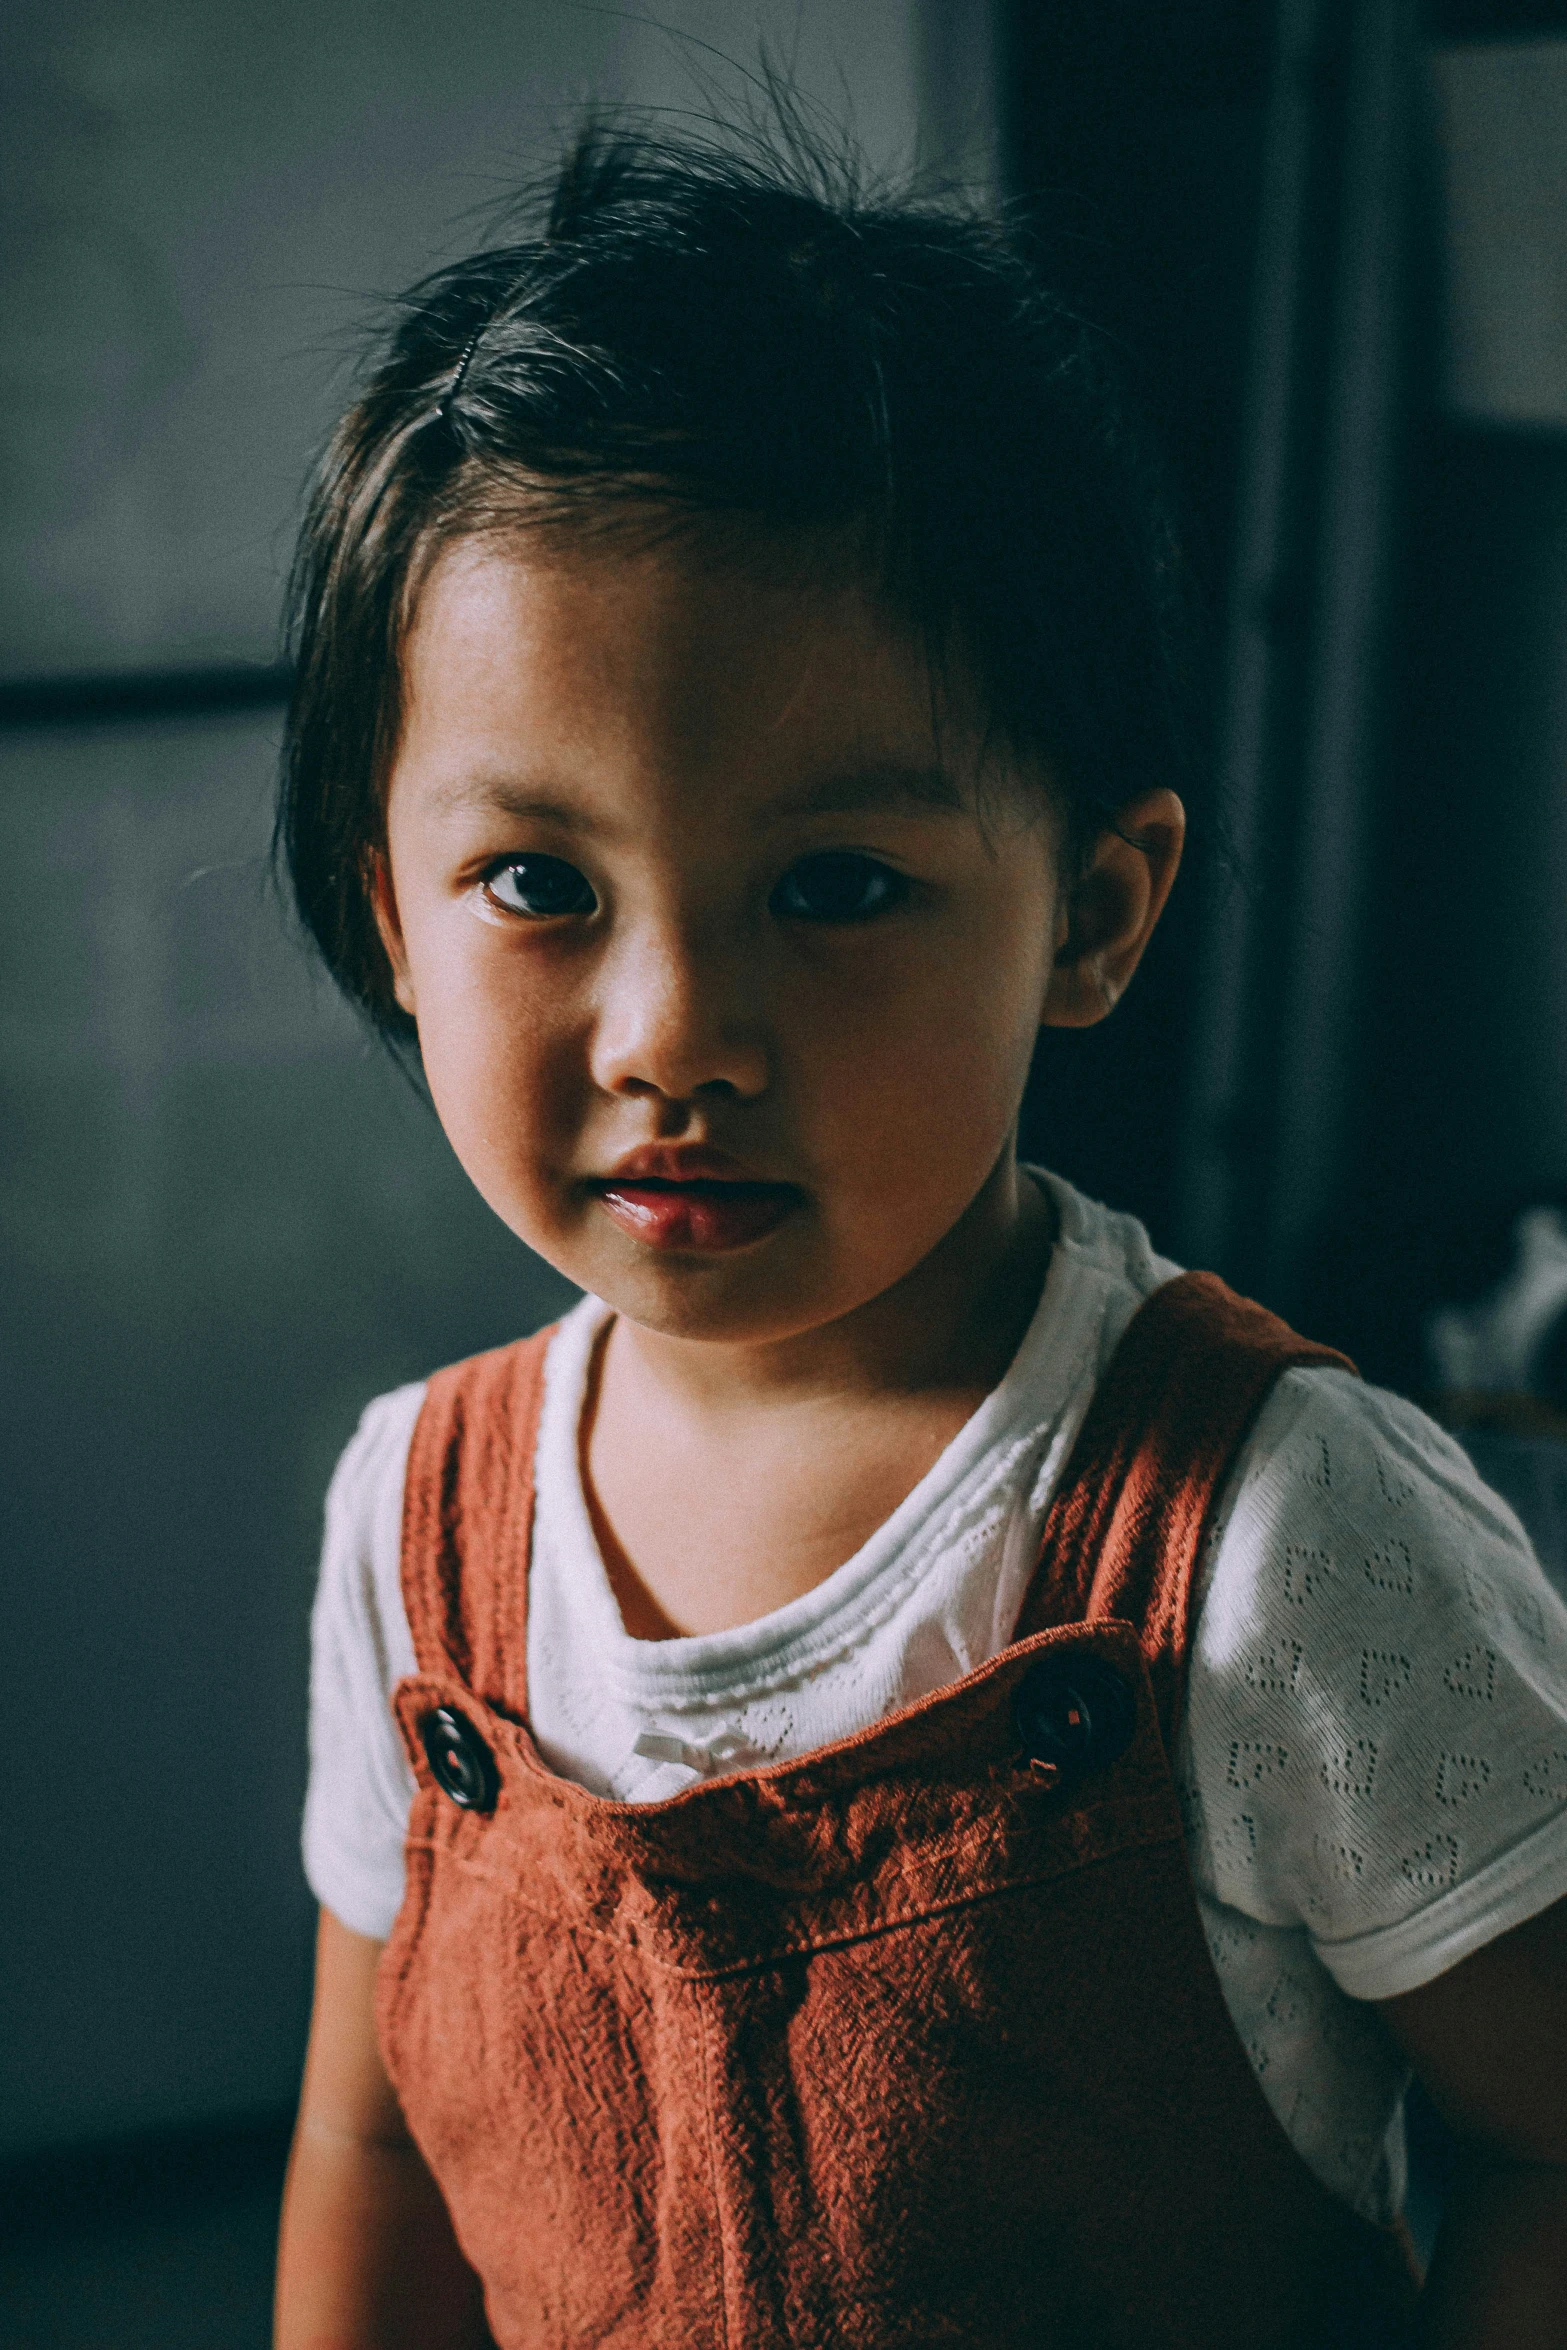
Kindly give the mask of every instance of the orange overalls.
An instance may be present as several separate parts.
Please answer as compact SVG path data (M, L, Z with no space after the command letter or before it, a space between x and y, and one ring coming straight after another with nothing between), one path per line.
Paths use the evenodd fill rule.
M525 1597L544 1337L457 1366L433 1379L411 1444L402 1577L419 1670L394 1696L419 1785L409 1825L407 1894L381 1967L378 2022L389 2072L485 2293L499 2350L878 2350L938 2344L1038 2350L1339 2350L1406 2339L1414 2286L1396 2245L1317 2183L1267 2105L1226 2011L1194 1903L1169 1760L1184 1678L1193 1576L1215 1501L1263 1398L1287 1363L1336 1360L1202 1274L1170 1283L1140 1309L1100 1386L1057 1496L1014 1643L978 1672L835 1746L638 1805L603 1801L546 1769L527 1731Z

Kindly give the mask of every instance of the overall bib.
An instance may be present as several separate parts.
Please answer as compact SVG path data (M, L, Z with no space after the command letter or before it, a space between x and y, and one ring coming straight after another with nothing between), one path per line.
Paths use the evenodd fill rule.
M460 1364L432 1380L409 1456L401 1571L419 1670L393 1698L418 1781L407 1844L407 1895L381 1965L377 2014L387 2069L485 2294L499 2349L878 2350L952 2343L992 2350L1339 2350L1406 2339L1414 2286L1396 2245L1318 2184L1267 2105L1229 2019L1194 1903L1169 1759L1182 1695L1194 1574L1217 1495L1263 1399L1286 1364L1337 1360L1202 1274L1163 1287L1138 1312L1097 1392L1048 1519L1041 1559L1012 1644L981 1670L834 1746L640 1805L605 1801L549 1772L527 1730L525 1598L544 1337Z

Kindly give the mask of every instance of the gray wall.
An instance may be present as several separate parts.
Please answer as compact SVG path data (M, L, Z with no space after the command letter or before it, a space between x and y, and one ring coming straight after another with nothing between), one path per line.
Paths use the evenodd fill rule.
M0 2152L271 2107L293 2094L305 2008L310 1918L295 1851L303 1768L305 1627L325 1477L368 1395L543 1320L569 1294L471 1195L433 1122L310 973L268 894L264 858L275 721L239 715L0 731L0 1650L7 1666L9 1799L0 1831ZM548 152L560 119L585 95L689 109L731 104L764 34L807 96L854 123L873 160L985 158L986 9L946 5L927 23L911 0L666 0L660 19L557 0L433 9L404 1L14 0L0 113L0 307L9 322L0 373L0 679L268 659L302 471L342 392L354 335L383 295L479 238L486 208Z
M404 0L240 0L12 0L0 117L0 293L8 323L0 396L6 488L0 535L0 669L11 674L103 664L222 659L268 652L303 458L333 414L354 329L384 296L477 241L487 211L549 152L558 125L584 97L665 107L676 122L709 105L734 106L764 37L809 98L835 117L851 111L869 154L887 162L914 148L919 47L912 0L675 0L647 13L569 0L468 0L440 9Z
M14 1730L3 1840L5 1933L0 1938L0 2150L284 2101L298 2059L310 1921L296 1853L308 1604L323 1482L366 1397L445 1358L536 1324L567 1292L491 1218L456 1169L437 1127L311 975L268 898L263 857L274 722L241 718L0 736L0 1230L4 1254L4 1578L0 1620Z
M1434 49L1429 60L1429 100L1441 207L1445 326L1441 389L1448 412L1482 426L1567 427L1567 40L1557 39L1456 43Z

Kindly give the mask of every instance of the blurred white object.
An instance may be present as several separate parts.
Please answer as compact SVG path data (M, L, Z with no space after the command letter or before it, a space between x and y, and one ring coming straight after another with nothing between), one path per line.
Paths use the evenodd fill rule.
M1541 1353L1559 1317L1567 1310L1567 1218L1553 1208L1535 1207L1521 1215L1514 1230L1514 1261L1502 1280L1474 1305L1438 1307L1427 1318L1424 1334L1440 1387L1451 1393L1530 1393Z

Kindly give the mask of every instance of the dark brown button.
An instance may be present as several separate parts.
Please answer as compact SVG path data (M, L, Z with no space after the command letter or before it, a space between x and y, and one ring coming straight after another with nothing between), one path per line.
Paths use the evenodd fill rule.
M498 1797L499 1777L489 1748L466 1717L453 1708L439 1707L425 1716L420 1728L431 1771L444 1793L462 1809L485 1813L493 1811Z
M1124 1677L1095 1652L1084 1650L1041 1657L1020 1680L1014 1699L1014 1717L1025 1751L1034 1765L1059 1772L1061 1780L1074 1780L1107 1767L1125 1751L1136 1731L1136 1697Z

